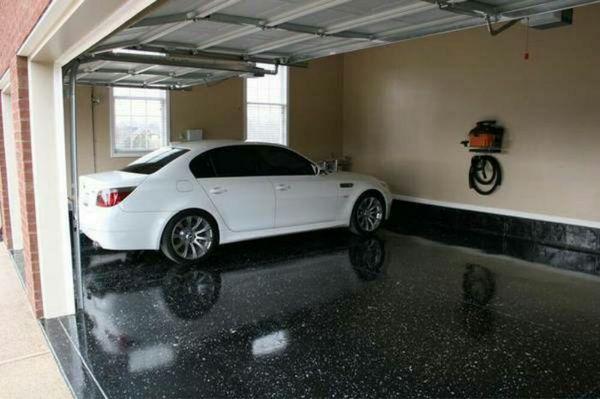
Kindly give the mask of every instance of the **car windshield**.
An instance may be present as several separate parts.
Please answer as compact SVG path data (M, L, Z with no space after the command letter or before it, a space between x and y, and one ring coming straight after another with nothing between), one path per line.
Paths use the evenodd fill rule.
M138 159L121 170L121 171L142 174L153 174L180 156L189 151L188 149L169 147L164 147L143 156Z

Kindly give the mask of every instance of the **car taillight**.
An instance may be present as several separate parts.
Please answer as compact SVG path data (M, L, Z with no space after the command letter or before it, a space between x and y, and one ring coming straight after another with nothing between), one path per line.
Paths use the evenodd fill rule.
M97 207L112 207L117 205L125 199L136 187L123 187L119 188L104 189L98 192L96 203Z

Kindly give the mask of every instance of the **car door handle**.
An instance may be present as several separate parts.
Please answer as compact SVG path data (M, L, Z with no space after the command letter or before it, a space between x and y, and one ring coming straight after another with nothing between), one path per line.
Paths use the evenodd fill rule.
M286 191L292 188L290 187L292 186L285 184L279 184L274 188L278 191Z
M227 189L220 187L215 187L211 189L208 191L212 194L219 195L217 194L222 194L228 191L227 190Z

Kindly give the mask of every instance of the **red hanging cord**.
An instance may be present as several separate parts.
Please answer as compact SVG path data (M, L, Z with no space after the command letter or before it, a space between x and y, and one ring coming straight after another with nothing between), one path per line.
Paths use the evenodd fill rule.
M527 18L526 21L526 28L525 47L524 58L525 60L529 60L530 56L529 49L529 18Z

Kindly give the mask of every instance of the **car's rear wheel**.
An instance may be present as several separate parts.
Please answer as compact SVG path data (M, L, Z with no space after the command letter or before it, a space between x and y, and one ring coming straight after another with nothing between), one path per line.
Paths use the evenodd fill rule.
M161 251L170 259L179 264L190 264L207 258L218 244L219 240L218 228L215 221L208 213L195 210L189 210L178 213L170 220L165 228L161 241Z
M353 233L364 236L374 233L383 223L385 214L385 207L383 199L375 192L366 192L359 197L354 206L350 222L350 229Z

